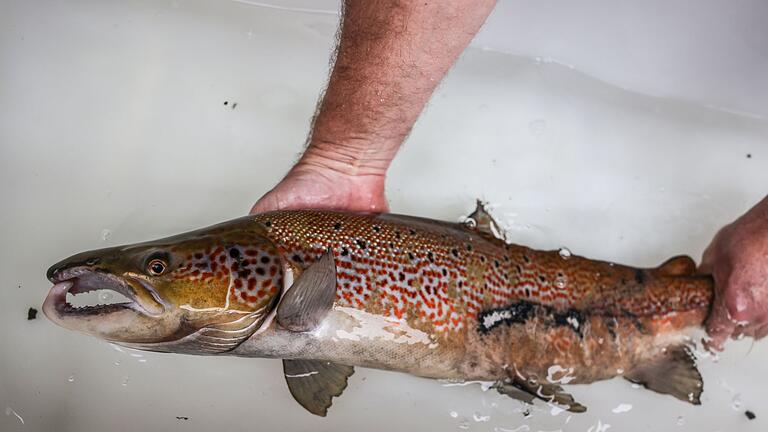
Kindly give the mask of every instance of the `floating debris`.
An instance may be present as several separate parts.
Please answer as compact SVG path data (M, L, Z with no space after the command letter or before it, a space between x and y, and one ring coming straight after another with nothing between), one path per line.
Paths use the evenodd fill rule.
M754 420L756 417L755 413L749 410L745 411L745 416L750 420Z
M183 420L185 421L189 420L189 417L183 416L176 416L176 419L179 420Z
M33 320L37 318L38 311L36 308L30 307L28 310L27 316L27 320Z

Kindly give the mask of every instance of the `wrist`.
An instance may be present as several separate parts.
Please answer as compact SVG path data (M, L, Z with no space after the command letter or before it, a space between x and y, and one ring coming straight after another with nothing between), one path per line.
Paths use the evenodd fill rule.
M363 139L353 139L342 142L316 139L314 138L292 171L310 171L350 178L379 177L383 179L395 155L397 147L388 151L386 145L372 145L371 140Z

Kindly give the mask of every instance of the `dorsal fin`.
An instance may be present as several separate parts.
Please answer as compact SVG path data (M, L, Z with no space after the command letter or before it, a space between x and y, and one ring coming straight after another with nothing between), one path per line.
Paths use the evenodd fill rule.
M696 264L690 256L680 255L669 259L660 265L656 270L657 274L661 276L691 276L695 274L696 270Z

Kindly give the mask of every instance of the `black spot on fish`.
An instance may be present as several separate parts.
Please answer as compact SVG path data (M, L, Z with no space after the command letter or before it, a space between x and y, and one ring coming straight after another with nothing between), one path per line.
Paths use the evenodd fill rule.
M372 228L374 232L378 232L377 233L381 231L381 228L379 226L375 225Z
M643 270L639 269L638 268L635 272L635 281L639 284L643 284L645 281L645 273Z
M479 328L478 329L481 334L485 334L494 328L500 325L505 325L524 324L533 318L538 317L550 325L555 326L566 326L570 328L581 337L583 337L583 326L586 321L586 316L584 312L574 309L570 309L563 311L559 311L552 307L538 304L525 300L521 300L505 307L492 309L481 311L478 315ZM528 288L525 295L529 295Z
M389 244L390 249L394 249L395 247L393 243L391 241Z
M337 231L338 231L342 228L342 224L339 222L338 222L334 224L333 229Z
M258 267L254 270L257 275L264 276L266 273L265 269L261 267Z
M562 326L568 326L570 327L579 334L579 336L583 337L583 333L582 329L585 318L582 312L574 309L570 309L562 313L553 312L552 315L555 325Z
M27 316L27 320L33 320L37 318L38 310L32 307L31 306L28 310Z
M195 253L194 258L197 259L201 259L203 258L203 254L201 253Z
M240 251L236 248L232 248L229 250L229 254L231 258L236 259L240 256Z
M452 248L454 249L451 249L451 254L455 256L456 257L458 257L458 250L456 248Z
M616 327L617 323L615 319L616 318L609 318L605 320L605 324L608 331L611 336L614 340L617 338Z
M267 256L262 256L260 260L262 264L268 264L270 262L270 258Z
M272 226L272 222L270 221L265 221L265 223L264 223L266 227L270 227Z
M540 281L540 282L545 283L546 281L546 280L545 276L541 275L538 276L538 277Z
M341 251L341 255L343 256L347 256L349 254L349 250L345 247L342 247Z
M400 231L395 231L395 236L397 239L401 239L401 235Z
M497 308L481 311L478 315L478 320L479 326L478 330L481 334L485 334L494 328L503 324L509 325L516 324L520 324L524 323L534 315L535 311L533 303L525 301L521 301L502 308Z
M401 272L400 272L398 276L399 281L401 281L401 282L405 280L405 274Z
M292 257L292 260L295 262L299 263L303 263L303 259L298 254L294 254Z
M427 257L430 262L434 262L434 256L432 252L430 250L427 254Z
M447 276L447 271L444 267L442 270L442 274L443 276Z
M525 288L524 292L526 297L530 297L531 296L531 292L529 288Z
M408 252L408 256L410 260L414 260L415 258L414 254L410 252Z
M464 285L462 280L459 280L457 285L458 285L459 288L462 288L463 286Z
M505 255L503 258L505 262L509 262L510 260L510 258L509 257Z
M486 261L486 257L482 255L480 257L480 261L483 263L487 262Z
M531 262L530 258L526 255L524 253L523 258L526 263L530 263Z
M472 245L468 244L466 246L466 250L468 251L472 251Z
M247 269L239 270L237 273L239 278L243 279L247 279L251 272L251 270L246 268Z
M522 273L522 267L519 265L517 265L515 266L518 273Z
M416 231L412 229L409 229L409 234L413 236L417 235L416 234Z
M433 290L431 286L429 285L425 285L425 290L430 296L433 292Z
M359 248L364 249L366 249L367 246L365 241L361 239L357 239L356 242Z
M499 268L500 266L500 262L498 260L494 260L494 264L496 268Z

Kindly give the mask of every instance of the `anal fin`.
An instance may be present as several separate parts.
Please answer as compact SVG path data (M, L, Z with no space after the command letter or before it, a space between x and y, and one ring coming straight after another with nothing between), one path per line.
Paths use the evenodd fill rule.
M496 385L496 389L501 393L523 402L530 403L535 399L539 399L547 402L551 402L564 407L570 412L579 413L586 411L586 407L575 401L572 395L563 391L562 387L556 384L546 383L542 383L525 380L520 377L514 377L514 378L500 382Z
M632 382L640 384L649 389L659 393L671 395L681 400L689 402L695 405L700 405L700 397L703 390L703 380L695 364L695 360L690 350L684 345L669 347L666 351L656 358L646 362L625 374L625 378Z
M320 416L326 416L328 408L332 405L332 399L342 394L347 385L347 380L354 372L354 368L350 366L337 364L332 362L316 360L299 360L283 359L283 365L285 378L290 392L296 401L311 413Z

